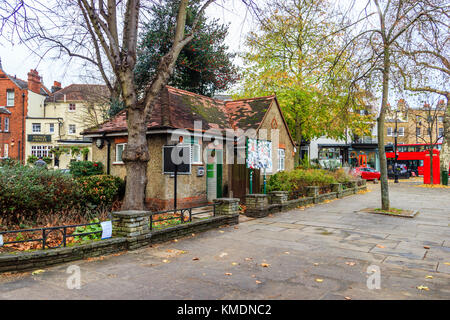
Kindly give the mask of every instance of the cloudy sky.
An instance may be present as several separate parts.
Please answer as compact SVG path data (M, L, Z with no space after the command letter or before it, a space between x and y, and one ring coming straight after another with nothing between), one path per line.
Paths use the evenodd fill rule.
M16 43L12 43L2 40L0 44L0 56L3 68L8 74L15 75L19 78L26 80L28 71L36 68L44 80L44 84L48 87L52 86L54 80L62 82L63 86L73 83L86 83L85 79L80 77L80 66L75 61L69 64L48 59L41 60L38 56L34 55L26 46ZM242 52L245 35L250 29L253 22L253 18L248 10L243 4L241 0L218 0L217 3L213 3L207 10L207 16L217 18L222 22L230 24L227 42L232 52Z

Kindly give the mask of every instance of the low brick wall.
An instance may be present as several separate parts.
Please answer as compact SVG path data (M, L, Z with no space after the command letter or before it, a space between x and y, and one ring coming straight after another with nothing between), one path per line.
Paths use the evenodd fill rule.
M156 243L159 243L189 235L193 233L198 233L226 225L233 225L239 223L239 214L235 213L225 215L220 215L203 220L195 221L190 223L182 224L162 230L154 230L151 232L129 237L121 236L103 240L95 241L91 243L69 247L53 249L40 250L29 252L21 252L10 254L4 254L0 255L0 272L14 272L23 271L47 267L52 265L115 253L127 250L132 250ZM129 222L134 223L136 216L123 218ZM132 234L136 230L127 230ZM119 233L125 231L123 227Z

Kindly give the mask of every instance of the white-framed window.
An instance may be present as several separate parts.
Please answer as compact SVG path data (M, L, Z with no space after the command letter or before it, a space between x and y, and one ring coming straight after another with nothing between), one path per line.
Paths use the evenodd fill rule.
M15 98L14 90L7 90L7 104L6 106L10 107L14 106L14 96Z
M278 171L284 171L285 169L285 149L278 149Z
M404 135L404 127L399 127L398 130L398 136L399 136L403 137Z
M32 123L32 132L35 133L40 133L41 131L41 124L39 123Z
M393 136L393 128L391 127L387 127L387 136Z
M9 125L10 121L9 123L9 119L10 118L6 117L4 119L4 132L9 132Z
M54 123L50 123L49 126L49 133L53 134L55 132L55 128Z
M443 129L442 127L438 129L438 138L441 137L443 137L444 133L444 127Z
M444 121L444 117L442 116L438 116L438 122L442 123Z
M202 164L202 150L199 137L194 137L192 138L191 151L191 160L192 164Z
M417 127L416 130L416 136L420 137L421 133L421 128Z
M8 144L4 144L4 152L3 156L4 158L8 158L9 156L9 146Z
M124 150L127 143L119 143L121 144L116 144L116 156L115 163L123 163L122 156Z
M68 133L71 134L76 134L76 125L74 124L69 124L68 127Z
M74 103L70 103L69 106L69 111L75 111L76 109L76 105Z
M47 157L51 156L51 153L49 151L51 150L52 146L42 145L34 145L32 146L31 147L31 154L39 158Z

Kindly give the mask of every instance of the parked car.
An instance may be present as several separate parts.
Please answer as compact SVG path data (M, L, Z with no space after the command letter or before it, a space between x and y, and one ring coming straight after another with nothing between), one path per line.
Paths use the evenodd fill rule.
M353 169L353 175L360 177L363 179L368 180L380 180L381 174L381 173L372 168L368 167L357 167Z

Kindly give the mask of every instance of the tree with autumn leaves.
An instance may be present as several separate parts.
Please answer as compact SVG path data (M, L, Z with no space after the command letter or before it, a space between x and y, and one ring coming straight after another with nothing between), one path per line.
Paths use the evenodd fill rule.
M230 88L238 79L238 72L233 63L234 54L229 52L225 40L228 33L228 25L221 24L217 19L209 20L204 13L198 14L201 7L201 0L190 1L186 17L185 33L190 32L194 19L198 17L196 37L189 42L181 51L168 84L181 89L208 96L212 96L218 91L224 91ZM144 25L137 53L138 58L135 70L136 83L143 88L153 77L161 59L170 49L175 31L178 8L177 2L165 0L160 4L154 4L151 8L151 20Z
M307 140L324 135L344 140L349 129L358 136L370 134L372 118L355 111L371 108L363 90L356 94L347 92L352 75L350 67L343 58L339 64L334 64L336 56L339 52L339 37L338 26L331 22L328 0L301 0L299 1L276 1L262 11L259 17L258 30L249 34L246 39L247 51L242 57L247 67L243 74L242 89L236 93L236 97L247 97L276 94L294 138L299 146L302 140ZM334 32L333 36L328 36Z

